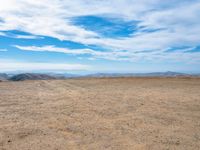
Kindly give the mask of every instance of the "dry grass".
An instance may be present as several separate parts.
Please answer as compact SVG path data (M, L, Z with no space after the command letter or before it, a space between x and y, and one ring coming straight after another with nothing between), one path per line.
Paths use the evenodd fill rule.
M127 149L136 150L142 149L151 150L200 150L200 79L190 78L116 78L114 79L78 79L43 81L5 82L0 82L0 150L71 150L75 149L80 150L84 149L91 150L99 149L104 150L123 150Z

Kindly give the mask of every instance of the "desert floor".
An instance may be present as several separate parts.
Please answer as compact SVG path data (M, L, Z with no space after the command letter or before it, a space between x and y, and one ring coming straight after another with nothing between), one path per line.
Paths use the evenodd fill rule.
M192 150L200 150L200 78L112 78L108 79L101 79L74 79L62 80L40 81L4 82L0 82L0 150L71 150L75 149L80 150L124 150L128 149L133 150Z

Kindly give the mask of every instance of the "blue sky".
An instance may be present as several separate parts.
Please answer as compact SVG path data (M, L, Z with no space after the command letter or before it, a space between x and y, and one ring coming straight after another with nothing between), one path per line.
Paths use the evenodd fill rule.
M200 73L200 0L139 0L72 0L34 0L8 0L6 1L0 0L1 4L0 9L0 72L15 71L36 72L45 71L81 73L104 72L143 72L166 71L174 71L196 73Z

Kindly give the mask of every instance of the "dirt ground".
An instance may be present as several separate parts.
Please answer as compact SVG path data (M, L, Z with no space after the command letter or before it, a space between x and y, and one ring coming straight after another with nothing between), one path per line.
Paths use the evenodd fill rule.
M40 81L4 82L0 82L0 150L95 150L176 150L200 150L200 78L113 78L105 79L74 79L62 80Z

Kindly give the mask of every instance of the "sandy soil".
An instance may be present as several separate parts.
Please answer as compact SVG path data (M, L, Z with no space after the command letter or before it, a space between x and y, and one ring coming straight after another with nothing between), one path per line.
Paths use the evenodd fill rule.
M114 79L75 79L63 80L41 81L5 82L0 82L0 150L71 150L75 149L80 150L124 150L128 149L135 150L200 150L200 79L190 78L116 78Z

